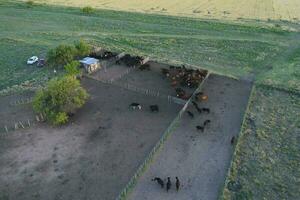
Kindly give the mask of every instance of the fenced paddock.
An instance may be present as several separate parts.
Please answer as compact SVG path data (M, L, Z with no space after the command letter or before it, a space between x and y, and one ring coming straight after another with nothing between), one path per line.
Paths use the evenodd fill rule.
M216 75L210 75L207 80L203 85L203 92L208 95L209 100L198 105L201 107L207 107L211 110L210 114L197 114L193 105L189 104L187 109L195 114L195 118L191 119L185 112L182 116L177 127L166 141L161 151L154 157L153 161L148 167L146 171L135 181L136 185L127 199L135 200L140 199L146 200L159 199L169 200L196 199L217 199L219 192L224 182L234 148L230 142L232 136L237 137L240 129L243 116L248 100L251 88L251 83L232 79ZM152 177L160 177L164 179L170 176L173 183L171 191L167 192L159 187L158 184L151 181ZM204 132L198 132L195 126L200 125L207 119L212 121L206 128ZM175 177L178 176L181 181L182 187L178 193L175 189Z
M6 195L15 200L51 199L57 198L77 200L82 199L103 199L108 200L116 198L129 181L140 165L153 148L169 125L176 117L183 106L158 97L147 95L129 90L110 84L106 84L90 79L83 78L82 83L89 92L91 96L86 105L73 117L68 125L56 128L49 126L45 123L37 123L34 128L18 130L0 139L0 184L1 197ZM143 107L141 111L134 111L128 108L132 102L139 102ZM152 113L148 106L153 104L157 104L161 110L157 113Z
M179 124L180 120L181 120L182 116L188 107L188 106L192 100L192 99L197 91L198 92L202 90L202 86L207 78L209 77L209 73L199 86L194 92L192 96L189 100L184 103L184 105L176 117L165 131L160 139L156 144L144 161L140 166L138 169L127 184L126 186L121 192L117 198L117 200L119 200L126 199L137 182L139 177L143 175L142 174L151 163L151 162L154 158L155 154L157 154L160 148L162 148L163 144L165 143L167 139L175 130Z

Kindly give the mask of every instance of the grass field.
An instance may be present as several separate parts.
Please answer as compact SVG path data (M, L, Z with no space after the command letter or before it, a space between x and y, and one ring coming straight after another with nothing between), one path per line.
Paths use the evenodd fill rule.
M147 55L155 59L176 63L185 63L203 67L223 74L237 76L257 76L257 81L261 83L289 89L300 89L298 81L300 74L297 68L300 44L300 32L285 31L279 28L259 25L231 24L213 21L201 21L194 19L132 13L107 11L101 10L92 15L87 16L82 14L80 9L72 8L44 6L38 6L28 7L24 4L4 2L0 7L0 30L0 48L2 53L0 57L0 68L2 72L0 87L2 89L13 84L18 84L25 80L41 77L50 72L45 69L41 70L33 69L25 65L26 58L34 54L45 54L47 50L61 43L70 43L81 38L86 40L93 44L101 45L116 51L124 51L141 55Z
M257 87L253 92L248 114L247 113L243 127L242 134L240 137L232 166L227 181L222 199L298 199L300 195L299 187L300 185L300 167L299 169L300 155L299 137L300 131L300 96L287 93L282 91L278 91L268 87Z
M157 60L180 64L184 63L201 67L225 75L246 78L255 78L256 87L251 100L250 109L247 116L229 177L227 181L239 181L243 187L237 192L231 192L225 188L224 199L237 199L241 196L250 199L256 199L270 195L271 199L291 199L300 193L295 186L299 186L299 162L300 151L294 142L299 142L299 122L294 120L299 119L300 65L300 28L298 24L280 21L273 21L269 23L254 22L228 22L212 20L201 20L189 18L103 10L96 10L93 14L84 15L79 8L69 8L57 6L39 5L29 6L23 3L17 3L10 1L0 1L0 71L0 90L15 84L19 84L27 80L34 80L38 83L43 83L44 79L51 75L52 69L40 69L25 65L26 58L34 54L43 55L50 49L61 43L71 43L79 39L87 40L91 44L100 45L115 51L124 51L140 55L146 55ZM293 6L289 6L297 11L299 4L295 1L286 1L286 5L282 9L294 2Z
M300 21L300 2L297 0L263 0L265 1L249 0L190 0L185 1L179 0L128 0L124 1L120 0L84 0L86 1L78 0L34 0L35 2L59 5L63 5L80 7L89 6L97 8L129 11L138 12L155 13L173 15L187 16L204 18L229 19L236 19L240 18L249 19L259 19L266 20L270 19L279 20L285 20Z

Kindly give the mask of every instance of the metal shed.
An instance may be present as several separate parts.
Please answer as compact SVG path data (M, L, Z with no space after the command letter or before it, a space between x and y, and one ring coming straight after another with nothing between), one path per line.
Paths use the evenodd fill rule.
M101 68L101 66L99 60L95 58L89 57L85 57L85 58L79 61L83 66L85 69L87 73L91 73Z

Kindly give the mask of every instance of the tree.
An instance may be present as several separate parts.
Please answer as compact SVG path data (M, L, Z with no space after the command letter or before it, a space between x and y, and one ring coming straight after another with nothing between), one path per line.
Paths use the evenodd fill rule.
M72 62L67 64L67 65L64 66L65 71L66 69L67 75L69 75L75 77L81 74L81 72L79 68L80 64L78 61L72 61Z
M82 107L86 101L88 97L88 95L85 89L81 87L80 82L71 76L65 76L61 78L52 79L45 88L37 92L34 98L33 103L33 108L35 112L45 114L48 121L54 125L65 124L68 120L68 114L74 113L76 109Z
M62 45L60 45L54 49L50 50L47 55L47 62L53 65L64 65L71 62L73 60L77 53L77 49L74 46L61 44Z
M91 46L83 40L79 40L81 41L76 42L74 45L77 51L77 56L80 57L88 56L90 54L91 50Z
M82 8L82 12L85 14L90 14L94 12L94 9L92 8L93 7L87 6Z

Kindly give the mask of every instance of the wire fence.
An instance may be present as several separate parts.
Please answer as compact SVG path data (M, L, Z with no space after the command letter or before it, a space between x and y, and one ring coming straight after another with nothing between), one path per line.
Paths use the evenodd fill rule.
M125 187L116 199L117 200L125 200L128 196L128 195L136 184L138 180L154 158L154 157L158 151L163 145L167 139L176 128L179 123L182 116L188 107L188 106L194 97L196 93L198 93L202 88L205 81L206 81L210 74L209 73L194 92L191 97L184 105L176 117L171 123L165 131L160 139L148 155L144 161L137 170Z

